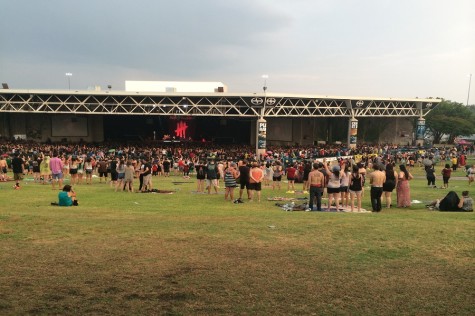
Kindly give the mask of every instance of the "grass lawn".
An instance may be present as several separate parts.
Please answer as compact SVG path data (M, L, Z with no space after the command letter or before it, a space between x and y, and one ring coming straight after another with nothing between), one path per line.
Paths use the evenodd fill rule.
M428 211L424 204L446 194L447 190L426 188L422 169L412 171L418 177L410 183L412 199L422 201L408 209L385 209L379 214L368 213L284 212L265 199L270 196L289 196L284 188L279 191L263 189L263 202L225 203L223 194L207 195L191 194L196 188L194 179L187 180L177 177L152 179L156 188L176 190L175 195L114 192L107 184L76 185L80 206L67 208L49 206L58 196L50 187L23 181L21 190L12 190L12 182L0 183L0 315L35 314L188 315L192 314L315 315L338 314L367 315L444 315L448 314L475 315L475 259L474 242L475 236L474 213L451 213ZM459 194L468 188L475 197L475 185L469 188L466 178L452 179L449 185ZM368 190L364 198L363 207L370 209ZM453 176L465 176L461 170ZM441 186L441 178L439 174L436 184ZM176 185L171 181L190 182Z

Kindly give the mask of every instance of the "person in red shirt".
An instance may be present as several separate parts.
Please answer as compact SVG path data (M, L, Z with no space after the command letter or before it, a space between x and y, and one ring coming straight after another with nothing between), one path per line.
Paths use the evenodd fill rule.
M449 164L445 164L445 168L441 171L443 178L443 187L441 188L448 188L449 178L450 180L452 169L451 171L450 166Z
M288 183L288 193L294 193L295 188L294 184L295 184L296 171L298 170L294 167L294 164L290 164L286 171Z

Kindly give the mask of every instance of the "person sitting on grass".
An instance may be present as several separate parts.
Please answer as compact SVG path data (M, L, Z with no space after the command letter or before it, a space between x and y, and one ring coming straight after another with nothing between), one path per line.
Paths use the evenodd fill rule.
M450 191L442 200L438 199L425 206L431 209L436 210L442 211L463 212L473 212L473 199L467 195L469 195L469 191L462 191L462 198L459 198L455 191Z
M58 203L54 202L51 203L51 205L60 206L78 206L78 202L76 198L76 194L73 190L71 185L64 185L63 189L58 194Z

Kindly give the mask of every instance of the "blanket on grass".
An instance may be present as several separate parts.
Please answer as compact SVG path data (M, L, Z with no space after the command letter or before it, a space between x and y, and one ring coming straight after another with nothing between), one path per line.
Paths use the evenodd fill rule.
M282 209L282 210L287 211L303 211L307 210L308 206L307 202L302 204L282 203L276 203L274 204ZM325 207L322 207L322 212L342 212L351 213L351 208L349 207L341 207L337 210L333 207L329 209ZM365 209L362 209L358 212L356 208L355 208L353 212L354 213L370 213L372 212Z

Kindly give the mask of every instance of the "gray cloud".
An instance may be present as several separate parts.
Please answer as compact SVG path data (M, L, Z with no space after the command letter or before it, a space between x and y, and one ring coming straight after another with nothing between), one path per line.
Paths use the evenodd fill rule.
M67 81L63 73L73 72L72 85L77 89L96 84L104 85L111 84L118 89L124 89L124 80L155 80L222 81L229 85L230 91L254 92L262 90L262 74L269 74L269 91L277 92L408 97L440 96L463 102L466 95L468 73L475 73L475 1L467 0L447 3L441 0L360 1L288 0L190 0L177 1L139 0L86 0L82 1L60 0L37 1L17 0L4 2L0 16L0 80L18 88L65 88Z

